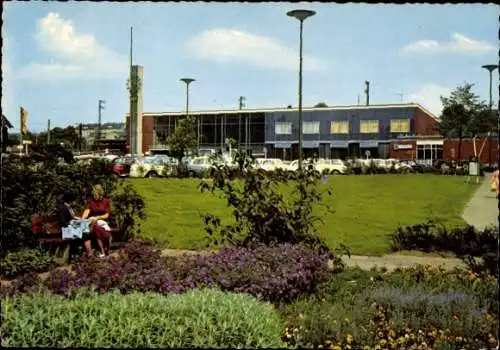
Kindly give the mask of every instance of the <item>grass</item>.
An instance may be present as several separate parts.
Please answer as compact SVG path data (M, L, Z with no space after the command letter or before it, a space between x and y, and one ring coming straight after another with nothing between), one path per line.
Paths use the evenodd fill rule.
M346 176L330 177L329 183L325 185L332 189L334 195L323 199L331 205L334 212L330 213L324 208L318 206L317 213L324 221L317 226L331 248L336 248L341 242L351 249L353 254L368 255L380 255L388 252L389 245L388 236L399 225L408 225L421 223L432 217L450 227L466 224L460 216L477 186L476 184L465 184L464 177L427 175L374 175L372 176ZM219 194L200 193L197 187L201 180L195 179L130 179L138 192L145 197L147 218L141 227L143 236L165 242L169 248L182 249L203 249L205 235L201 218L202 214L209 213L219 216L224 224L231 222L231 211Z

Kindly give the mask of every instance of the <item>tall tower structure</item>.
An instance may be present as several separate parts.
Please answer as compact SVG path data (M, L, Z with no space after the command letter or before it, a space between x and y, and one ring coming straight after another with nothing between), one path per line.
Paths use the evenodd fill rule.
M142 139L143 106L143 67L138 65L133 65L131 71L131 89L130 98L131 96L130 106L131 112L129 125L130 127L130 136L131 154L143 154Z

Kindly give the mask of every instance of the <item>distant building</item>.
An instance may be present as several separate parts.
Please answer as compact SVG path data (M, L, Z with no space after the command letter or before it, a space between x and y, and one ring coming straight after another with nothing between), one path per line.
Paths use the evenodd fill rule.
M125 140L125 123L105 123L101 125L101 135L100 140ZM95 141L98 129L98 123L93 123L91 124L82 124L82 136L85 140L88 145L92 145ZM76 127L78 131L78 126L76 126Z

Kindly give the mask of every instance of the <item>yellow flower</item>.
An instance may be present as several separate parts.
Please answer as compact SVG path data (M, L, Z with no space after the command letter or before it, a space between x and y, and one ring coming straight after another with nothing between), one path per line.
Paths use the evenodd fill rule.
M351 334L347 334L346 338L346 342L349 344L353 344L352 343L354 339L352 335Z
M325 343L327 345L331 344L331 341L330 340L326 340Z
M299 316L300 319L304 319L304 315L300 313Z
M458 336L454 339L458 342L461 342L462 341L462 337Z

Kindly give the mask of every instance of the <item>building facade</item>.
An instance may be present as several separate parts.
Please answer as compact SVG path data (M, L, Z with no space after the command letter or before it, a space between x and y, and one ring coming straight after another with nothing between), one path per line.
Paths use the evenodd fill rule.
M423 136L432 136L438 134L438 119L418 104L392 104L394 105L344 106L317 108L304 108L302 114L303 152L306 157L314 155L326 158L342 158L367 156L385 158L391 156L391 144L402 137ZM234 139L241 145L252 150L254 154L285 159L297 159L299 150L298 145L298 110L294 108L278 109L211 111L194 111L189 114L197 117L200 131L200 148L223 148L228 137ZM167 112L165 113L143 113L142 124L142 145L144 152L157 149L166 148L166 139L175 129L176 121L184 113ZM127 140L130 140L127 121Z

